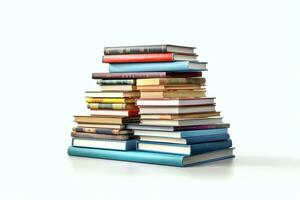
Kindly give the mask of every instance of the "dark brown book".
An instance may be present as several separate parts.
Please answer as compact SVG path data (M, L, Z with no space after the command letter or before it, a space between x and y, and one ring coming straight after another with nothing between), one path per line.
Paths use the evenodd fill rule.
M133 72L131 73L93 73L92 76L93 79L119 79L138 78L183 78L196 77L200 77L202 76L202 72Z
M75 137L83 138L87 138L100 139L117 140L124 140L136 138L132 135L120 135L104 134L99 134L83 132L73 132L72 131L71 136L77 138Z

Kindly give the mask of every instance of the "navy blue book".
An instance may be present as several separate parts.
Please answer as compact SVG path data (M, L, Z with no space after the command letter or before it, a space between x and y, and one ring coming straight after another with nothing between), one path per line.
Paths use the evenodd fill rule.
M203 135L192 137L182 138L178 138L160 137L144 136L140 136L140 141L153 142L167 143L182 144L195 144L209 142L216 141L220 141L229 139L229 134L225 133L221 133L223 134L213 134Z
M178 154L187 155L194 155L208 152L213 151L220 150L228 148L232 146L232 142L229 138L228 140L213 142L208 142L204 143L187 145L181 144L160 143L152 142L148 142L138 141L137 148L137 150L148 151L166 153Z
M183 61L179 61L177 62L164 62L144 63L131 63L113 64L109 64L109 72L115 73L126 72L162 72L160 71L167 72L183 72L206 71L206 62L197 62Z
M110 150L89 148L85 148L75 147L72 146L68 148L68 154L71 156L87 157L94 158L106 159L115 160L144 163L164 165L175 166L181 167L186 166L205 163L227 159L234 157L233 152L233 148L230 148L222 150L216 151L200 154L193 156L188 156L172 154L163 153L159 153L140 151L124 151Z

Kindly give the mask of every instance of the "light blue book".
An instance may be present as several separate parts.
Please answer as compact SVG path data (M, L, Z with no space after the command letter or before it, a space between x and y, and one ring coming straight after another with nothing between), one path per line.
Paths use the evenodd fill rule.
M233 152L233 148L230 148L206 153L193 156L188 156L172 154L160 153L149 152L137 151L125 151L109 150L88 148L72 147L72 146L68 148L68 154L71 156L75 156L95 158L115 160L144 163L164 165L183 167L184 166L193 165L199 163L205 163L232 158L234 157Z
M182 138L195 137L199 136L208 135L223 134L228 133L228 129L226 128L221 128L217 129L206 129L200 130L182 131L178 131L170 132L166 131L150 130L134 130L134 135L141 136L148 136L159 137L178 138Z
M157 72L161 71L166 72L185 72L202 71L206 71L206 62L194 62L184 61L181 61L177 62L164 62L144 63L131 63L113 64L109 64L109 72L115 73L118 72Z

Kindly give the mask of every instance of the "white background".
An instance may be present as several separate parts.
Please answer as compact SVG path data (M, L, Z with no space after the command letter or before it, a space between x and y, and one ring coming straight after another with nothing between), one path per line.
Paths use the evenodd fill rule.
M1 130L0 199L200 199L299 199L300 157L299 91L300 81L300 6L299 1L254 0L250 1L226 0L196 1L124 1L15 1L0 1L0 44ZM73 125L73 114L80 114L86 111L83 92L94 87L95 83L90 77L92 72L100 72L107 69L101 62L103 46L147 44L159 44L167 43L196 46L201 61L208 61L209 71L204 74L208 79L207 87L209 95L217 97L217 106L227 121L231 123L230 133L236 148L236 160L188 168L180 168L84 158L71 158L67 156L67 148L70 143L70 131Z

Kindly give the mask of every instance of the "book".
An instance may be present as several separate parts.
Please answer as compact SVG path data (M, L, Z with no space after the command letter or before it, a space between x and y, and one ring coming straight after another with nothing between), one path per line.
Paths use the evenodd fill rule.
M75 132L84 132L88 133L103 134L117 134L115 135L132 134L133 132L133 130L119 129L100 128L85 127L81 127L79 126L77 127L73 127L72 131L73 130Z
M135 91L137 89L135 85L101 85L100 88L101 91Z
M87 157L92 158L106 159L123 161L134 162L163 165L182 167L191 165L208 163L210 162L227 159L234 158L233 152L233 148L216 151L190 156L178 155L174 154L158 153L139 151L124 151L110 150L89 148L85 148L75 147L72 146L68 148L68 155L71 156Z
M94 116L103 116L101 115L108 116L137 116L139 112L139 110L137 109L133 109L131 110L90 110L90 114Z
M135 79L100 79L99 81L98 79L96 83L100 85L135 85L136 82Z
M149 99L166 98L200 98L205 97L205 90L196 90L198 91L190 90L177 90L173 91L171 90L169 91L141 91L140 93L140 97L143 98Z
M118 103L88 103L87 105L88 109L105 109L112 110L110 109L116 110L133 109L137 109L137 106L134 104Z
M137 99L136 103L137 103L138 106L188 106L201 105L205 105L214 104L215 102L214 103L215 98L213 97L209 98L204 98L186 99Z
M73 138L72 141L72 146L77 147L89 147L87 148L81 148L84 149L97 148L104 149L123 150L132 150L136 149L136 145L137 141L135 140L109 140L97 139L79 138Z
M176 90L201 90L205 89L200 85L194 84L185 84L181 85L162 85L144 86L136 86L136 89L142 91L152 91L156 92L159 91Z
M231 125L227 123L217 124L209 124L201 125L183 126L161 126L145 125L133 123L129 123L131 124L127 124L126 127L127 129L138 130L145 130L162 131L166 131L170 132L179 131L200 130L210 129L229 128L230 126Z
M113 64L109 64L109 72L114 73L119 72L158 72L160 71L171 72L178 71L176 72L201 71L206 71L206 66L207 62L199 62L181 61L178 61L174 62L165 62L145 63L129 63Z
M104 55L111 55L128 54L132 54L159 53L163 53L170 52L177 53L194 54L194 51L195 47L191 47L175 45L165 44L161 44L159 45L147 45L129 46L125 46L109 47L105 47L104 50Z
M229 134L225 133L223 134L218 134L204 135L192 137L182 138L178 138L160 137L144 136L140 136L140 141L165 143L182 144L195 144L207 142L218 141L225 140L229 139Z
M107 124L91 123L85 123L77 122L77 123L79 127L88 128L99 128L114 129L121 129L125 128L125 125L123 124Z
M194 155L208 152L213 151L229 148L232 146L232 142L229 138L228 140L213 142L208 142L196 144L187 145L181 144L173 144L161 143L149 142L139 141L137 144L137 150L148 151L166 153L178 154L187 155Z
M86 91L85 93L87 98L93 97L91 98L103 97L112 98L116 97L117 98L124 97L133 98L141 96L139 95L141 94L137 91L116 91L112 92L106 91L107 92L93 91Z
M171 138L182 138L195 137L209 135L220 134L224 134L228 133L228 128L216 128L218 129L212 128L214 129L206 129L182 131L173 131L171 132L167 131L149 130L134 130L134 135L139 136L162 137Z
M180 84L178 85L187 84L204 84L206 80L205 79L205 78L200 77L202 78L157 78L141 79L137 79L136 81L136 85L139 86L145 86L162 85L175 85Z
M149 62L163 62L182 61L197 61L197 55L180 54L176 53L152 53L150 54L131 54L111 55L104 55L102 58L102 62L105 63L130 63Z
M72 137L75 138L89 138L98 139L115 140L126 140L136 138L132 135L121 135L105 134L99 134L84 132L74 132L74 130L71 134Z
M107 116L103 117L95 116L74 116L75 120L75 122L80 123L93 124L97 123L102 124L115 124L132 123L137 122L139 119L136 117L111 117Z
M93 73L92 76L93 79L123 79L142 78L162 78L166 77L170 78L183 77L181 78L196 77L200 77L202 76L202 72L133 72L127 73L123 72L125 73Z
M161 106L153 106L139 107L140 111L140 114L179 114L194 113L198 113L215 112L215 105L203 105L199 106L179 106L181 107L175 106L167 106L169 107Z
M220 112L206 112L204 113L197 113L179 114L142 114L140 115L140 119L187 119L200 118L204 118L220 116Z
M102 104L107 103L109 104L114 103L135 103L135 99L127 98L86 98L86 102L89 103L104 103Z
M185 119L167 120L160 120L144 119L140 120L140 124L145 125L150 125L169 126L184 126L199 125L214 124L223 123L222 118L218 117L220 118L209 118L191 119Z

